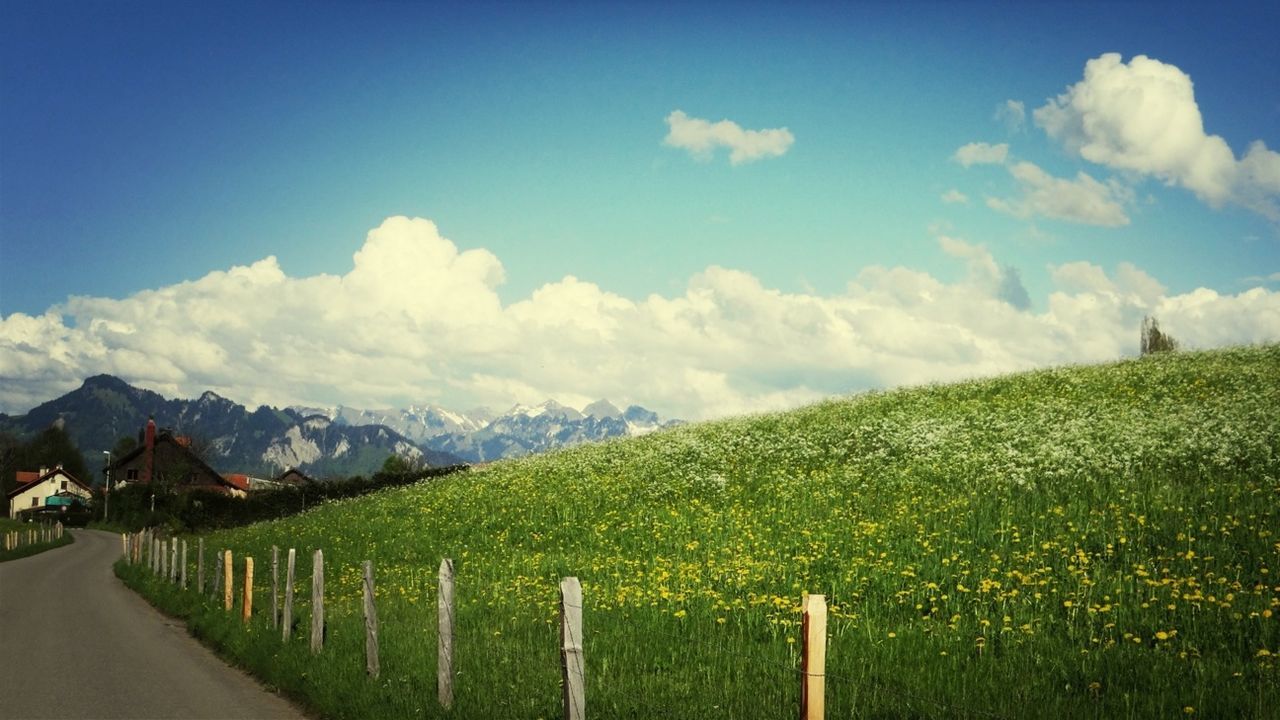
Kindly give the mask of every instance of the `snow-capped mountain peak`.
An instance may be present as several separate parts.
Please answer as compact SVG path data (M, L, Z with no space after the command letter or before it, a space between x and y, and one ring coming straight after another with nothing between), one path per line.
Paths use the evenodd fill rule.
M580 411L554 400L549 400L537 405L515 404L506 412L496 416L484 409L459 412L431 405L413 405L403 409L362 410L340 406L329 411L313 408L295 408L304 416L317 414L329 417L335 425L385 425L425 448L451 453L472 462L479 462L534 453L554 448L615 437L642 435L680 422L660 420L656 413L634 405L622 411L607 400L594 401Z

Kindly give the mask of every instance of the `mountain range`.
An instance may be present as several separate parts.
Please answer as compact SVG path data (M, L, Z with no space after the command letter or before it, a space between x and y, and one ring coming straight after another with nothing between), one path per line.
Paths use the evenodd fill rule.
M405 409L362 410L340 406L331 408L295 407L291 410L308 417L325 417L338 426L382 425L398 432L425 450L446 453L472 463L476 463L521 456L567 446L616 437L636 436L681 423L677 420L662 421L656 413L634 404L623 411L606 400L600 400L580 410L549 400L537 406L516 405L499 416L484 408L458 412L435 406L412 407Z
M343 477L377 471L390 454L434 466L508 458L589 441L644 433L680 422L661 422L657 415L635 405L622 412L606 401L595 402L581 412L552 401L534 407L518 405L500 416L483 409L457 412L434 406L365 411L353 408L259 407L254 411L210 391L193 400L167 399L157 393L135 387L109 374L87 378L81 387L19 416L0 415L0 430L23 437L57 424L65 429L85 457L87 467L97 469L104 465L103 452L112 449L121 437L137 435L151 417L163 429L194 438L206 461L217 471L271 477L292 466L316 478Z

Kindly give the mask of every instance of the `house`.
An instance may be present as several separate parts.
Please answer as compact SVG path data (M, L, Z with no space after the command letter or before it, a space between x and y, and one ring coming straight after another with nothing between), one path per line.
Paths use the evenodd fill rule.
M17 519L21 513L45 507L59 506L67 508L77 505L87 505L92 497L91 488L73 476L59 465L52 469L42 468L37 472L26 472L20 471L16 473L17 486L6 494L9 506L9 517Z
M285 486L298 486L313 482L311 478L296 468L290 468L275 479L275 482Z
M240 497L247 493L215 471L191 449L190 439L164 431L158 431L154 420L149 420L140 446L111 463L109 467L113 489L136 483L153 484L179 491L205 490Z

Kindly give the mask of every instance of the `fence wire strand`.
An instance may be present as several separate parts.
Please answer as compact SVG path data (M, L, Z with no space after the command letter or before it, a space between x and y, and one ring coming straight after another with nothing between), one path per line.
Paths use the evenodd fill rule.
M645 635L660 637L685 645L698 646L703 653L732 663L749 664L764 670L773 676L786 676L823 678L827 682L856 690L870 685L883 695L895 698L904 705L937 711L954 716L985 718L989 720L1011 720L1010 716L988 710L959 706L916 693L878 677L868 669L862 676L856 677L845 673L809 672L793 663L735 652L728 647L727 638L722 634L711 637L688 634L679 634L660 629L648 629ZM658 705L653 699L619 690L615 687L610 692L610 700L626 702L633 710L667 712L670 708ZM585 664L587 660L585 642L590 633L584 630L582 638L575 637L572 627L565 624L564 629L570 643L584 649L582 671L562 661L563 670L574 674L580 679L585 690L587 683ZM444 607L455 642L453 646L455 653L459 622L453 602ZM585 604L559 603L565 607L585 612L590 609ZM579 713L585 709L576 707L576 697L565 689L561 691ZM222 568L224 550L215 554L215 573ZM456 664L451 656L449 671L456 674ZM210 588L215 598L218 590L215 577L214 587ZM453 578L456 583L456 571Z

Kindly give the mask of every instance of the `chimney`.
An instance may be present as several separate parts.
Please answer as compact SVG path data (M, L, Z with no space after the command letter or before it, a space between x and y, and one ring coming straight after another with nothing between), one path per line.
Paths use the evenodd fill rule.
M46 466L40 466L39 471L38 477L42 477L49 472L49 468Z
M153 418L149 418L145 432L144 470L142 482L146 483L150 483L152 478L156 425Z

